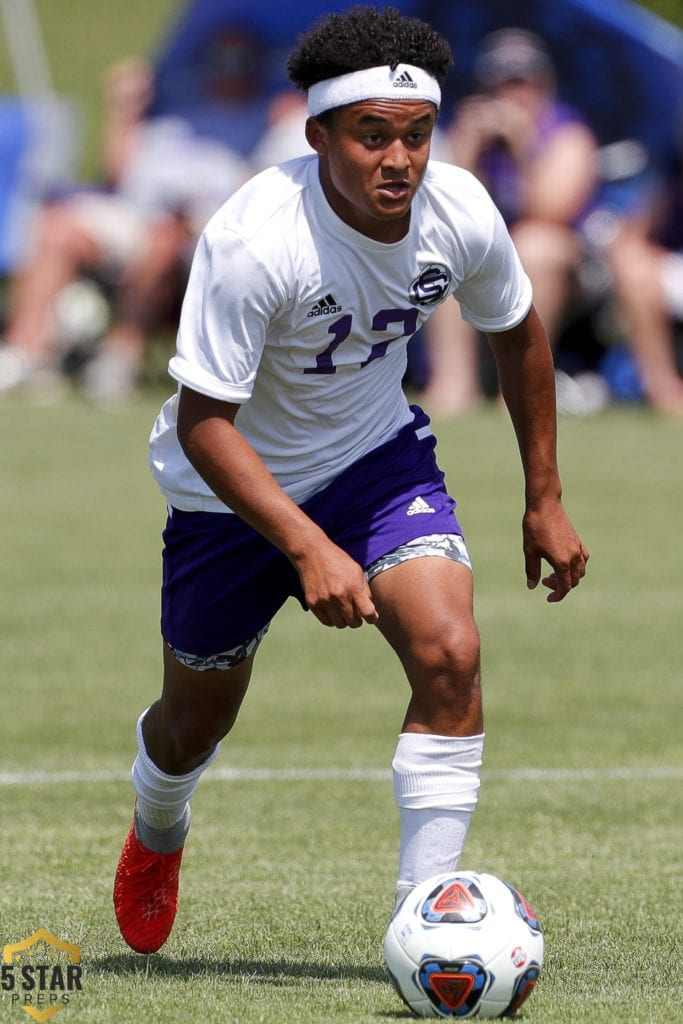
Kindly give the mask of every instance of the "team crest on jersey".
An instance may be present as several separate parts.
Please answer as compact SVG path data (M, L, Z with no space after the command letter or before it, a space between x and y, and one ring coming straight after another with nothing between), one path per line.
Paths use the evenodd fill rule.
M441 302L447 297L451 280L451 272L444 264L430 264L422 269L418 277L414 279L410 286L409 293L410 302L418 306L433 306Z

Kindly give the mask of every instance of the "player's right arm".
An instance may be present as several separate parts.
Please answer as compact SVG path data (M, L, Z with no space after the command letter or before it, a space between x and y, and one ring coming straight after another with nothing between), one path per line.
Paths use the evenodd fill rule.
M340 628L361 626L363 622L376 623L378 616L362 568L329 538L282 489L259 456L235 427L235 419L240 405L215 399L183 386L180 395L178 417L178 438L188 460L221 500L238 515L286 555L299 574L307 606L323 624Z

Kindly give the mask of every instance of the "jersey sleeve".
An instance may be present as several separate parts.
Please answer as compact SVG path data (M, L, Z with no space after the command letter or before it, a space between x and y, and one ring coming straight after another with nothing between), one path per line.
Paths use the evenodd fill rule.
M489 200L490 234L483 258L470 269L454 293L460 305L463 318L479 330L486 332L497 332L510 329L520 323L528 313L533 299L531 282L525 272L502 217L493 202Z
M251 395L269 324L282 306L283 298L272 277L244 239L237 233L223 226L216 228L210 224L199 240L193 260L182 308L175 355L169 362L169 374L180 383L201 393L220 400L241 404L248 400Z

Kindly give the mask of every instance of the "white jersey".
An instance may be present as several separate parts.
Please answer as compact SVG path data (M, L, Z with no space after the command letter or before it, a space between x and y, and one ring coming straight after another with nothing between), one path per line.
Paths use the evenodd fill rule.
M336 215L325 198L319 179L317 154L293 160L258 174L233 195L209 222L197 246L183 305L176 352L168 368L178 383L220 400L241 405L235 424L289 495L298 503L322 488L351 464L392 437L413 418L402 389L408 340L438 303L453 293L465 319L482 331L495 332L516 326L531 306L531 288L501 217L484 188L472 174L449 164L431 162L412 204L409 232L401 241L385 244L357 232ZM151 469L169 503L183 510L228 511L182 454L176 433L177 393L162 408L151 436Z

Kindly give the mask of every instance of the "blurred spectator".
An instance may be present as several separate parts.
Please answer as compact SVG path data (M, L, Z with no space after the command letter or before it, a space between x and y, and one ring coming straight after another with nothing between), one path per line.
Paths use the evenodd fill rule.
M188 260L190 247L212 212L249 176L246 162L226 146L196 134L185 120L173 117L146 118L153 91L152 68L138 58L117 62L103 76L106 108L103 142L104 189L81 189L46 205L37 220L31 253L11 286L9 318L0 355L0 393L49 383L57 377L60 362L58 300L65 288L85 272L94 272L114 286L113 326L81 374L84 391L95 400L116 402L132 392L144 361L148 332L178 296L178 279Z
M679 168L675 182L668 188L659 189L656 197L641 214L623 220L606 254L612 274L612 285L626 340L635 358L644 396L654 409L665 415L683 419L683 381L676 355L675 325L683 321L683 179Z
M255 173L274 165L312 152L305 138L305 126L308 115L306 97L300 92L288 89L276 94L268 106L268 124L250 157L250 161Z
M456 110L449 129L450 160L474 172L488 188L507 223L534 288L535 303L552 343L556 340L571 289L572 276L581 258L579 223L590 202L597 183L597 148L593 135L578 113L557 102L555 72L547 50L540 37L520 29L501 29L484 39L474 68L481 91L464 99ZM435 415L455 415L467 409L481 397L478 361L478 339L468 324L461 319L454 300L447 300L430 319L427 335L431 377L422 398Z
M160 55L155 68L155 93L151 109L151 117L174 116L191 123L202 136L226 143L245 157L250 156L266 128L268 104L274 90L270 77L270 63L273 58L266 39L268 32L250 23L252 18L243 0L236 4L226 4L224 0L209 0L205 3L185 4L186 22L176 27L175 36ZM283 76L281 88L288 83ZM193 21L193 9L198 19Z

